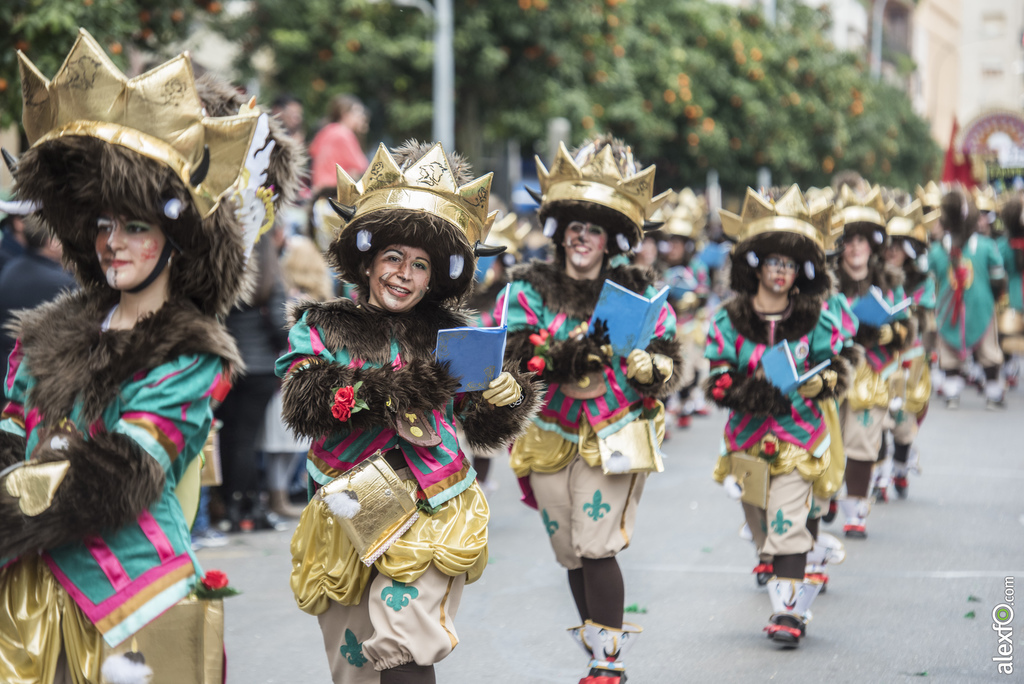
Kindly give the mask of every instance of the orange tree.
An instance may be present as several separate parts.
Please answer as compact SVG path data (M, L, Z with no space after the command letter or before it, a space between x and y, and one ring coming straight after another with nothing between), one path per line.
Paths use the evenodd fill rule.
M3 0L0 4L0 128L21 122L21 94L17 50L23 51L46 77L51 77L57 72L77 37L78 27L85 28L94 36L120 68L126 68L126 52L131 47L151 53L162 53L167 45L184 37L189 31L197 17L221 12L221 4L213 0Z

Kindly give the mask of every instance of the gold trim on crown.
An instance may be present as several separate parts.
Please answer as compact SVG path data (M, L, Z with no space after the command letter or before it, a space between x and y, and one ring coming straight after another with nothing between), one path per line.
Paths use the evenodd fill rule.
M887 231L890 236L914 239L926 245L929 241L930 230L934 224L938 222L941 212L936 210L925 215L921 200L915 200L904 208L896 207L887 225Z
M876 225L884 229L889 212L880 186L876 185L865 195L860 195L848 186L843 186L836 204L842 215L845 224L864 222Z
M771 232L787 232L799 234L811 240L824 251L830 249L836 238L833 216L833 204L829 202L817 202L813 210L806 201L798 186L794 184L778 200L772 201L748 186L741 215L723 210L718 211L725 234L739 243L761 234Z
M971 188L971 194L974 201L975 205L979 211L997 211L999 207L998 199L994 187L990 185L982 189L977 186Z
M207 218L225 195L232 191L242 172L260 111L245 108L235 117L206 117L195 86L191 63L186 52L132 79L127 79L87 31L79 28L79 36L53 80L47 80L29 59L19 50L23 96L23 124L31 146L66 136L87 136L125 147L171 168L189 191L202 217ZM198 187L190 184L190 177L203 160L205 147L209 147L209 170Z
M936 210L940 205L943 192L940 186L934 181L929 181L924 187L917 185L915 191L915 196L921 203L922 207L931 207Z
M489 173L459 187L440 142L435 144L419 159L412 163L403 171L384 144L380 144L377 151L359 182L355 182L341 167L337 165L337 199L339 203L355 207L355 213L345 228L354 224L357 219L373 212L392 209L408 209L425 211L446 221L464 233L471 247L485 241L498 212L487 213L493 173Z
M667 211L667 218L661 230L667 234L696 240L704 229L707 221L707 205L703 196L699 197L689 188L685 188L668 199L668 204L674 205L672 209Z
M597 154L593 154L594 142L583 147L574 160L563 143L559 143L559 149L549 171L538 156L536 162L543 204L562 201L578 201L595 203L617 211L627 217L642 234L644 224L669 197L670 190L652 198L656 167L652 165L640 171L636 170L631 151L628 147L620 165L614 157L612 145L606 143Z
M525 240L531 229L530 223L526 221L520 222L515 213L509 213L495 221L491 228L488 238L488 244L495 246L506 246L506 252L513 255L518 255L521 250Z

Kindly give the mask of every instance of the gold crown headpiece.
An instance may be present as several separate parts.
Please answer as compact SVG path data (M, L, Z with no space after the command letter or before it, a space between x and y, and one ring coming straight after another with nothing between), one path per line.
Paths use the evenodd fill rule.
M461 186L457 182L441 144L437 142L420 158L402 169L384 144L380 144L377 151L359 182L355 182L341 167L337 165L337 197L332 206L351 225L357 219L377 211L397 209L422 210L448 222L462 232L478 256L490 255L479 248L486 239L498 212L488 213L490 189L493 174L489 173Z
M669 203L674 204L674 208L668 211L665 223L661 230L670 235L678 236L697 240L707 223L707 203L703 196L699 197L689 188L684 188L680 193L675 193L675 197L669 199Z
M496 246L502 246L506 248L506 252L516 256L521 250L525 240L531 229L529 222L520 222L515 213L509 213L495 221L488 236L488 242Z
M748 187L740 216L725 210L719 210L724 234L739 243L761 234L775 232L788 232L804 236L824 251L829 250L834 242L833 204L829 202L817 202L813 210L808 204L798 186L794 184L778 199L773 201Z
M890 236L908 238L915 240L925 245L929 243L929 235L931 227L938 222L941 212L937 210L925 214L920 200L915 200L904 208L896 207L887 225L887 231Z
M22 52L18 51L23 91L23 124L29 144L33 146L65 136L86 136L124 147L171 168L188 190L201 216L205 218L213 213L221 199L249 182L242 178L260 115L259 111L245 105L237 116L207 117L196 89L190 60L186 52L132 79L126 78L87 31L79 28L79 36L57 74L49 81Z
M941 187L934 181L929 181L924 187L917 185L915 191L915 196L921 202L922 208L929 207L936 209L940 206L943 193Z
M874 185L866 195L861 195L848 186L842 186L836 205L839 209L845 224L849 224L861 222L873 224L884 228L890 211L879 185Z
M563 201L579 201L599 204L621 213L633 223L641 234L647 221L669 197L670 190L652 198L656 167L652 165L638 171L630 148L626 147L620 159L616 161L611 144L604 144L598 152L596 143L592 141L580 149L574 158L562 142L549 171L538 156L536 160L542 204Z
M994 187L990 185L982 189L976 186L971 189L971 194L976 207L980 211L988 212L991 211L996 211L1000 208L998 199Z

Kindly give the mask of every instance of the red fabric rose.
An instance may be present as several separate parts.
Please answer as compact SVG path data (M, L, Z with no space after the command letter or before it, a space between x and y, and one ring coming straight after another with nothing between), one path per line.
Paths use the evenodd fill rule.
M346 386L338 389L335 395L332 407L332 414L338 421L345 422L350 418L352 409L355 404L355 392L353 386Z
M765 454L772 456L776 454L777 450L777 445L773 442L766 442L763 447Z
M528 361L527 366L528 370L539 374L543 372L546 367L546 363L545 359L539 356L534 356Z
M228 586L228 580L227 576L224 572L217 570L209 570L203 577L201 581L203 586L211 590L216 590L224 588Z
M711 393L714 399L719 400L719 401L723 399L725 395L725 391L720 387L714 387Z
M539 336L541 337L542 341L546 341L548 339L549 335L549 331L545 329L541 329L539 332Z
M716 387L727 389L731 387L733 383L731 376L727 373L723 373L715 382Z
M657 399L653 397L647 397L643 399L643 405L646 410L653 410L657 407L658 403Z
M544 342L544 338L539 334L535 333L529 335L529 341L535 346L541 346Z

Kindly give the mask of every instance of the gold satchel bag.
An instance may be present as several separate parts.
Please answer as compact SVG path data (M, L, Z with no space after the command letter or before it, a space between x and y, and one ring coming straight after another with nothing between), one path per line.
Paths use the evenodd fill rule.
M742 490L741 501L761 509L767 509L770 464L762 458L742 452L734 452L730 455L731 467L731 473Z
M610 475L631 473L664 472L663 457L658 443L654 421L646 419L637 419L606 438L598 440L603 474Z
M339 515L336 508L329 505L340 525L357 551L363 563L369 567L399 538L408 530L419 517L413 497L405 488L396 473L384 458L383 453L379 451L320 489L317 495L322 498L334 495L346 496L358 503L358 511L350 517Z

